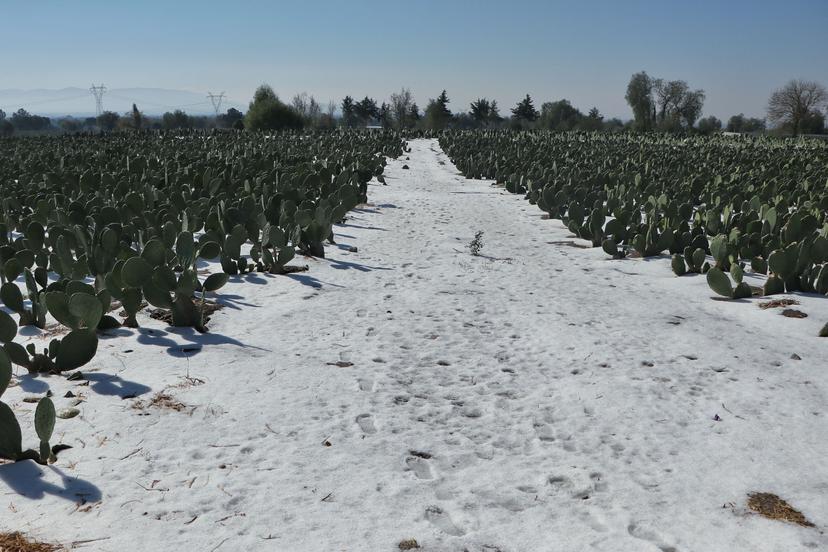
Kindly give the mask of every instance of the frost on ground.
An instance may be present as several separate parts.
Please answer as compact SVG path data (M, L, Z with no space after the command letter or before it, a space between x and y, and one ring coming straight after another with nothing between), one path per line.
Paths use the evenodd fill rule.
M210 334L174 328L144 315L141 329L111 331L79 381L21 376L4 397L28 425L35 405L22 400L52 390L58 410L79 402L80 416L58 421L54 440L71 446L52 467L27 462L0 466L4 502L0 528L54 543L84 542L93 550L308 550L391 551L415 543L426 551L787 551L828 549L828 425L824 416L828 397L827 340L815 337L828 318L827 298L795 295L807 319L781 316L782 308L757 308L763 300L716 301L702 276L674 277L667 258L611 260L599 249L578 249L559 221L542 220L540 210L486 182L463 179L432 140L412 141L410 159L389 162L386 186L370 187L371 204L351 213L322 260L307 259L309 272L282 276L255 274L233 278L217 297L225 307L213 315ZM752 493L777 494L816 526L807 527L759 516L746 505ZM482 230L485 245L473 256L468 244ZM34 446L32 425L25 426L28 446Z

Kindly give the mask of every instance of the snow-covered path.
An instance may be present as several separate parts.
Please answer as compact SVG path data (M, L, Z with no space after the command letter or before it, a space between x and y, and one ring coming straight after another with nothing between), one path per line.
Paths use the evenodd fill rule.
M827 340L815 337L828 318L828 298L800 297L807 319L792 319L756 307L758 301L714 302L703 277L674 278L667 259L609 261L601 250L575 248L560 221L541 220L541 210L485 182L463 179L433 140L417 140L408 157L389 162L386 185L370 187L372 205L352 213L324 260L308 260L310 272L284 277L257 275L234 279L220 294L227 308L216 314L206 337L142 318L144 329L103 340L100 353L87 369L90 387L56 378L24 379L4 396L26 420L32 417L21 397L53 388L58 408L69 406L66 391L86 395L79 418L58 421L57 436L75 448L63 452L53 469L27 463L0 466L4 502L0 526L61 543L102 538L86 546L95 550L190 550L394 551L402 540L414 538L425 551L794 551L827 548L828 501ZM818 528L802 528L746 513L747 492L776 492L802 511ZM484 231L481 256L472 256L467 247L477 231ZM147 404L162 390L179 409Z

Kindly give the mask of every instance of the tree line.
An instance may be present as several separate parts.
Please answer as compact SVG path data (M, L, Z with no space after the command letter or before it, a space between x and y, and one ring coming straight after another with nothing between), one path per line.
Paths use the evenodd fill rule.
M160 130L224 128L262 130L314 128L319 129L370 127L389 129L422 129L426 130L492 128L601 131L688 132L707 134L723 131L742 133L760 133L768 130L766 120L738 114L730 117L726 124L714 116L702 117L706 95L704 90L691 88L686 81L655 78L642 71L631 75L625 96L634 117L626 122L616 118L606 119L595 106L585 114L566 99L543 102L538 109L529 93L506 113L502 114L496 100L480 97L470 103L467 110L452 112L447 91L443 89L421 112L409 88L403 88L383 102L365 95L361 100L348 95L338 104L329 101L323 108L313 95L303 92L284 103L269 85L263 84L256 90L246 113L232 107L218 117L189 115L180 109L154 117L144 115L134 103L132 110L123 114L107 111L98 116L81 119L66 117L53 122L50 118L31 114L21 108L9 117L0 109L0 135L9 135L15 132L40 132L58 128L66 132L152 129ZM767 119L779 134L825 134L825 115L822 110L828 107L828 92L823 85L813 81L793 80L771 94L767 108Z
M595 106L585 114L566 99L544 102L537 108L529 93L503 116L496 100L483 97L473 100L466 111L452 112L449 105L451 101L445 89L430 99L422 113L408 87L392 94L386 102L366 96L360 100L348 94L338 106L330 101L324 110L313 96L304 92L293 97L290 103L283 102L270 86L262 85L257 90L246 114L234 126L257 130L298 129L308 127L319 129L369 127L389 129L421 129L425 130L491 128L603 131L638 131L689 132L707 134L723 131L742 133L758 133L767 131L767 120L738 114L730 117L726 124L714 116L702 117L706 95L704 90L691 88L686 81L652 78L644 71L631 75L625 97L633 113L633 119L625 122L617 118L606 119ZM821 109L828 106L828 91L818 83L807 81L791 81L771 95L767 110L769 120L780 134L820 134L825 132L825 117Z
M633 75L628 84L625 98L633 113L632 127L637 130L648 131L658 130L671 132L694 130L704 133L722 131L722 122L714 116L700 119L706 95L703 90L691 90L686 81L680 80L667 81L649 76L645 71ZM768 118L779 134L821 134L825 132L825 115L822 110L828 108L828 92L824 86L814 81L792 80L781 88L773 92L768 102L767 111ZM766 131L766 119L747 118L741 113L731 117L725 127L727 131L752 133Z

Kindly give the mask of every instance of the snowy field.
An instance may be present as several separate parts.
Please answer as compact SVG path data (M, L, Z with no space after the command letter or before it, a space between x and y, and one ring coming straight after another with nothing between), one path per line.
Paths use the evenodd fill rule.
M252 275L232 278L217 296L225 308L213 315L209 334L174 328L143 315L140 330L121 329L102 339L95 359L82 369L85 380L19 375L4 396L24 423L24 446L35 446L30 398L51 389L59 411L81 398L79 417L58 421L54 441L72 445L48 468L29 462L0 465L1 529L94 551L395 551L402 541L414 538L423 551L515 552L522 551L700 552L828 550L828 422L828 340L815 337L828 318L828 297L796 296L807 319L781 317L781 309L759 310L759 300L717 301L702 276L674 277L667 258L612 260L600 249L578 249L560 221L542 220L541 210L487 182L463 179L433 140L417 140L409 156L388 162L386 186L370 186L371 205L352 212L324 259L296 259L311 270L288 276ZM809 528L759 517L745 506L751 492L776 492L817 525ZM484 232L480 256L472 256L467 247L477 231ZM49 340L29 332L28 339L41 345Z

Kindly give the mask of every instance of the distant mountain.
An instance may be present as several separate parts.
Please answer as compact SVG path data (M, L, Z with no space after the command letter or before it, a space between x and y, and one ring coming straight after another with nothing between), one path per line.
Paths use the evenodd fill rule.
M147 115L157 115L180 108L190 114L213 114L213 107L206 94L183 90L156 88L114 88L106 90L103 97L103 108L108 111L125 112L131 110L133 102ZM0 108L9 115L22 107L31 113L48 116L66 116L83 117L95 115L95 99L88 88L69 87L57 90L47 89L22 90L18 89L0 89ZM243 109L245 105L231 102L226 99L222 104L222 112L231 107Z

